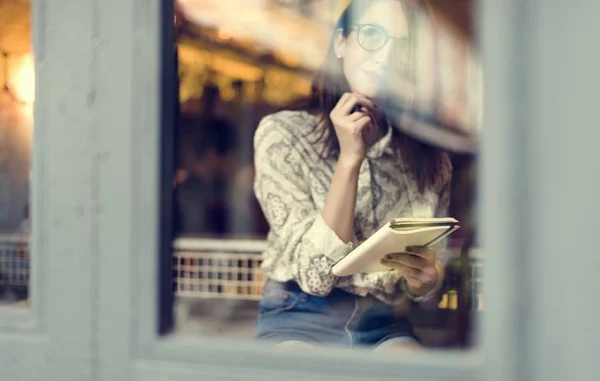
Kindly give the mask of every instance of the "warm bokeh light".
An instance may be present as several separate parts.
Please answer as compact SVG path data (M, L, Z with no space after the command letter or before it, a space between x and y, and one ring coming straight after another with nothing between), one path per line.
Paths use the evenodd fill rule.
M14 97L19 101L29 104L33 103L35 96L35 77L33 56L30 53L22 56L11 59L8 83L9 88Z
M219 38L223 39L224 40L228 40L232 38L232 34L226 29L221 29L218 34Z

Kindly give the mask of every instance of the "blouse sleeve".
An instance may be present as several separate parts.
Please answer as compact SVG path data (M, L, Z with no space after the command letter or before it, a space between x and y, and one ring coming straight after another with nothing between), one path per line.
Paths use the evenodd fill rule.
M270 242L276 249L281 251L280 255L288 259L294 279L305 292L313 295L324 296L330 292L338 278L331 273L332 267L352 250L353 244L344 242L340 238L321 217L321 212L314 203L307 179L308 166L297 144L296 138L275 120L268 116L262 120L255 134L254 142L256 175L254 185L255 194L270 225Z

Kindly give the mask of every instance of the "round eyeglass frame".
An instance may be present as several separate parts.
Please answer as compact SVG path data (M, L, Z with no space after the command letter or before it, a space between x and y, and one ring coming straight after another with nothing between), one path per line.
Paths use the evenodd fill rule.
M396 37L390 36L388 32L383 28L377 25L371 24L354 24L349 27L357 30L356 38L358 43L364 50L374 52L372 51L377 51L385 47L389 40L403 40L407 37ZM361 31L366 27L374 28L382 32L385 38L380 46L376 48L367 48L361 43L360 36Z

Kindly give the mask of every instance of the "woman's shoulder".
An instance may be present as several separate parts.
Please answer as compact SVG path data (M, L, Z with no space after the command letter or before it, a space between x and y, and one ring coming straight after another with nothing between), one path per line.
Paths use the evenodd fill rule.
M283 110L265 116L260 121L255 134L257 138L269 136L276 136L280 139L289 139L296 143L309 139L310 135L315 132L319 117L307 111L297 110Z

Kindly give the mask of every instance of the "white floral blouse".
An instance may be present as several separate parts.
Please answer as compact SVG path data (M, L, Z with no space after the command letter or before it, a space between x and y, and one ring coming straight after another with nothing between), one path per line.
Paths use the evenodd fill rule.
M313 295L325 296L335 287L360 296L370 294L389 305L403 300L405 294L401 286L401 275L396 271L357 275L346 277L336 277L331 272L332 267L358 243L368 237L384 224L396 217L445 217L449 201L451 167L441 173L438 189L430 189L423 193L418 192L417 182L404 168L399 150L392 145L392 129L388 128L387 134L369 149L360 169L356 205L353 242L343 242L321 217L321 213L336 164L336 159L325 159L321 154L323 146L315 141L318 117L303 111L283 111L265 117L260 123L254 137L256 174L254 190L269 223L268 246L263 256L262 268L270 279L282 282L293 280L306 292ZM437 258L445 263L446 258Z

